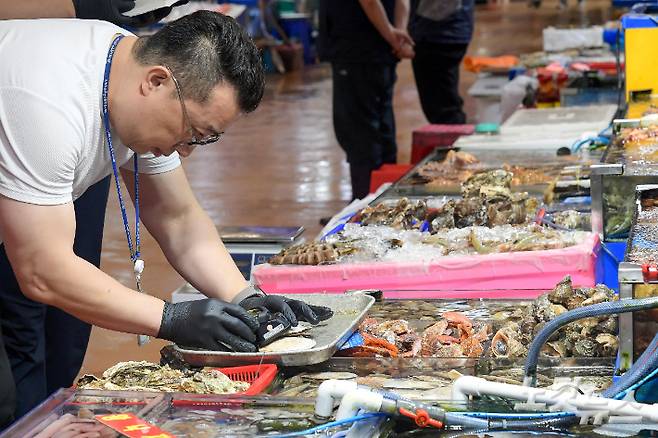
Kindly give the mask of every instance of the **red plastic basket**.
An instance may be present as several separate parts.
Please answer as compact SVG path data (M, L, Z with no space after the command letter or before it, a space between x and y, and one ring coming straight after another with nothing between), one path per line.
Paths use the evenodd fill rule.
M273 364L262 364L258 365L251 365L235 367L219 368L215 368L234 381L242 381L250 383L250 387L246 391L237 393L235 394L252 395L256 395L262 393L274 379L278 371L277 365Z

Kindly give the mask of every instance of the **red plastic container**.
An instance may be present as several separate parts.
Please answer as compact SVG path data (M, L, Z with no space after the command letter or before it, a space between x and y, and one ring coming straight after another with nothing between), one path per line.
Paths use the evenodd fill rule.
M262 364L258 365L251 365L235 367L219 368L215 368L234 381L242 381L250 383L251 385L246 391L237 393L235 394L252 395L256 395L261 393L274 379L278 371L277 365L273 364Z
M399 179L411 169L412 165L404 164L384 164L378 169L372 171L371 176L370 193L374 193L382 184L389 182L394 182Z
M462 125L428 124L413 131L412 136L411 164L416 164L436 148L450 148L461 135L470 135L474 133L474 125L467 124Z

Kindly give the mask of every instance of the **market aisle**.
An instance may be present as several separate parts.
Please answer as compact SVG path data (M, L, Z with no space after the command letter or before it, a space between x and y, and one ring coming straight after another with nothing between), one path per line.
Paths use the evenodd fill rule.
M310 239L320 230L318 218L336 213L350 198L347 166L343 163L344 157L334 138L331 116L331 83L327 66L318 66L299 73L269 77L266 97L258 110L237 123L217 146L201 147L183 163L189 179L201 202L216 223L226 225L304 225L307 229L305 238ZM548 25L590 25L602 23L609 17L609 0L586 0L582 9L572 0L568 10L559 10L555 1L546 1L540 10L529 9L524 2L502 3L481 7L477 10L475 36L468 52L478 55L497 55L507 53L525 53L541 49L541 30ZM97 374L117 362L134 359L157 361L164 342L156 340L141 349L137 347L135 336L95 328L82 372ZM425 123L418 101L410 63L402 62L398 69L399 78L394 101L398 131L399 162L409 162L411 130ZM111 195L107 216L102 269L132 288L132 272L116 197ZM153 239L144 232L142 252L147 261L144 281L146 292L168 299L172 291L183 284L183 280L171 269ZM462 93L466 101L466 111L472 118L475 103L465 95L474 80L474 74L462 73Z

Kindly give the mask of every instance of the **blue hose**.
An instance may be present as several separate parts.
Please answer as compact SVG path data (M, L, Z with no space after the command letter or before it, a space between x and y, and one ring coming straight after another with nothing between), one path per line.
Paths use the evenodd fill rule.
M658 307L658 297L650 297L639 299L628 299L612 302L606 302L578 308L564 313L547 323L535 337L530 346L524 368L525 378L524 384L529 384L534 387L536 381L536 374L539 356L541 349L546 341L558 330L564 326L574 321L585 318L631 312Z
M474 418L467 416L461 413L451 412L445 412L445 423L449 425L459 425L469 429L489 429L490 425L489 421L484 419Z
M534 413L518 413L514 414L508 413L499 413L477 412L463 412L463 415L478 418L496 419L517 420L539 419L542 420L556 418L560 418L573 416L574 414L567 412Z
M616 394L614 398L618 399L622 399L630 392L640 387L645 383L649 381L658 375L658 366L649 374L620 393Z
M658 355L656 355L656 351L658 348L658 334L656 334L649 345L638 359L628 371L618 380L610 386L607 390L602 393L602 396L610 398L611 397L617 398L618 395L626 390L638 381L643 378L656 369L658 365Z
M572 154L578 152L581 147L585 144L593 142L597 142L606 145L608 144L610 140L606 137L599 136L594 137L591 137L575 142L571 147Z
M388 415L382 413L365 413L367 414L360 415L337 421L330 422L304 430L277 435L268 435L268 438L288 438L309 435L327 429L352 423L376 417L384 417Z

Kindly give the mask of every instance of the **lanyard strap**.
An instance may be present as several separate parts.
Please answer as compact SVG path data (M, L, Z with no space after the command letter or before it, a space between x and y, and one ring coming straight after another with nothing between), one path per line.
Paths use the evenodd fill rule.
M135 248L133 248L132 236L129 225L124 201L121 190L118 171L110 128L108 98L110 72L113 58L117 45L125 35L117 34L114 38L111 44L107 55L102 90L102 113L105 132L105 136L108 147L111 160L115 183L127 240L130 253L130 257L135 266L135 272L139 275L143 269L143 263L140 259L140 235L139 212L139 191L138 162L137 153L133 155L134 167L135 212Z

